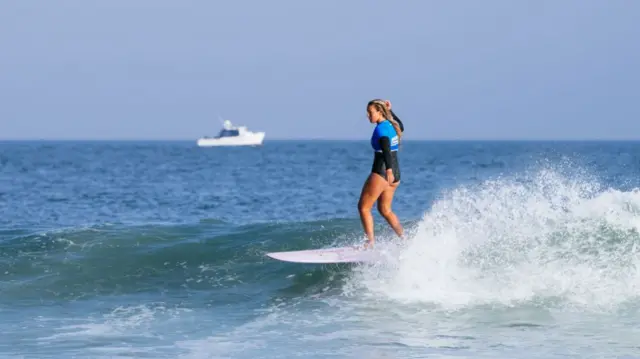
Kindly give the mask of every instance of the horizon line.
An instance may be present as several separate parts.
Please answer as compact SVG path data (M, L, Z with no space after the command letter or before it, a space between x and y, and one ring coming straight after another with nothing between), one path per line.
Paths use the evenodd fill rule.
M480 141L501 142L511 142L515 141L524 142L556 142L560 141L565 142L629 142L640 141L640 138L427 138L403 139L402 142L476 142ZM0 142L133 142L137 141L144 142L197 142L193 139L175 138L0 138ZM274 141L275 142L317 141L350 142L366 142L370 140L366 138L277 138L265 139L263 143Z

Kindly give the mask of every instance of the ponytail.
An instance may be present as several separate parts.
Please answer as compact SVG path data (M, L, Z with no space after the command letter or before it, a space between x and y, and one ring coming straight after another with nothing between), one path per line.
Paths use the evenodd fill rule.
M399 124L395 119L391 113L387 110L389 112L388 114L388 118L389 120L392 124L398 136L398 143L400 143L400 140L402 136L402 132L401 128Z

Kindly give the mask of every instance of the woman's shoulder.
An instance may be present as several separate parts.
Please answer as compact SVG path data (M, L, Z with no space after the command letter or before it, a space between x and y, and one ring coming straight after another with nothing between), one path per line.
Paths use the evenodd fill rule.
M388 119L377 124L375 130L381 134L381 135L385 135L391 132L391 133L395 132L395 129L392 124Z

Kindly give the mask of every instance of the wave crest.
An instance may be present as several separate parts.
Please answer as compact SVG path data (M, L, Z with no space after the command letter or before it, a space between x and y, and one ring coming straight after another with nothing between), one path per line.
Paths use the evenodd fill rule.
M479 185L457 188L445 194L423 217L406 245L397 249L397 255L380 265L362 268L353 278L352 284L366 289L369 294L406 302L427 302L449 309L478 305L514 305L526 303L546 306L558 302L565 306L595 309L613 309L638 297L640 290L640 216L640 191L623 192L611 189L602 190L596 182L572 179L550 170L543 170L524 180L515 178L487 181Z

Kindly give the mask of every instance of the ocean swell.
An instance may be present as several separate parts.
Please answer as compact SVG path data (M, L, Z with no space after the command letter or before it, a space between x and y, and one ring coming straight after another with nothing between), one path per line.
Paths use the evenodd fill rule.
M0 300L26 304L48 301L84 299L102 295L114 295L148 293L184 292L188 295L196 292L215 290L217 299L227 302L255 294L274 281L288 281L287 277L295 277L294 282L283 291L283 295L299 295L331 279L336 270L306 266L295 266L267 258L265 252L328 246L347 240L357 222L352 220L343 220L293 223L238 225L209 220L190 225L115 225L68 229L29 234L9 235L5 233L0 250L0 272L5 273ZM347 270L339 267L336 272Z

